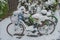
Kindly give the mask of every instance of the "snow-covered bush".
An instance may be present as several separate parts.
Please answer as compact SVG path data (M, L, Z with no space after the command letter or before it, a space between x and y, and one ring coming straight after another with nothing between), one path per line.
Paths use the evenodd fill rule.
M6 13L8 9L7 2L7 0L0 0L0 18L2 18Z

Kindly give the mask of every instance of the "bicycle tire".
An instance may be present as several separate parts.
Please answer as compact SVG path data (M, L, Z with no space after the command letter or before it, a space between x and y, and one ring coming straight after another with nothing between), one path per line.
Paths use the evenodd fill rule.
M46 20L52 22L53 26L54 24L54 29L48 34L43 34L41 35L48 35L53 33L55 29L55 25L54 22L50 21L52 20ZM39 33L40 34L42 33L40 32L39 31L39 29L38 31ZM37 29L39 28L38 26Z
M10 26L12 23L9 23L6 29L7 32L12 38L13 36L11 33L10 34L8 30ZM24 32L24 28L23 26L23 30L21 34L25 33Z

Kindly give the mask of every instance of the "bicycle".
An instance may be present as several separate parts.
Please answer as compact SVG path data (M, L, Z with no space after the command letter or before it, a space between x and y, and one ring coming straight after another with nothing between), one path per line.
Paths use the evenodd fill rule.
M18 23L18 24L9 23L6 29L7 33L11 36L13 37L13 36L17 35L22 36L24 34L25 28L25 24L27 24L23 21L21 19ZM55 25L53 21L49 20L44 20L46 21L42 21L42 25L38 24L36 24L36 27L39 34L48 35L48 34L52 34L53 33L55 29ZM32 25L35 25L33 23L33 19L32 22L31 26ZM15 28L18 28L16 29L12 29L16 27L15 26L19 26ZM32 19L30 16L29 20L30 20ZM28 24L27 26L29 26ZM11 20L11 17L10 18ZM14 31L15 31L15 32L14 33ZM31 22L31 21L30 21L30 22Z

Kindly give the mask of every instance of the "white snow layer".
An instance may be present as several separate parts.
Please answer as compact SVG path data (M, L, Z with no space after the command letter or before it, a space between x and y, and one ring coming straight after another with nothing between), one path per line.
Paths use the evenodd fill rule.
M4 20L0 22L0 39L3 40L57 40L55 39L59 38L60 34L59 31L60 33L60 17L58 12L56 10L56 16L58 19L58 23L55 30L53 34L49 35L45 35L37 37L29 37L25 35L26 36L24 36L20 39L18 39L14 37L9 36L6 31L6 29L7 25L11 22L9 17L4 19ZM25 33L26 35L26 32Z

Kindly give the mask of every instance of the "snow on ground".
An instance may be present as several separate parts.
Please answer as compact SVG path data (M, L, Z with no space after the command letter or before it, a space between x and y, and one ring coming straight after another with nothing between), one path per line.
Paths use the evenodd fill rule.
M37 37L29 37L25 35L26 36L24 36L20 39L18 39L14 37L9 36L6 31L6 29L7 25L11 22L9 17L0 22L0 39L3 40L55 40L60 37L60 17L57 11L56 15L58 19L58 23L55 30L53 34L49 35L45 35ZM26 33L25 32L25 34L26 34Z

